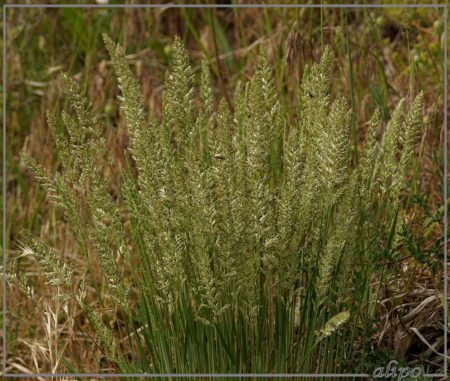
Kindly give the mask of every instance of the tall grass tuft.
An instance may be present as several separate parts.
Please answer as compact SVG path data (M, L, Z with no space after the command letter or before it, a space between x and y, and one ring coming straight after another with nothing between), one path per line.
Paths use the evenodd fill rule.
M250 81L236 86L233 104L213 98L212 82L206 57L201 64L200 107L195 111L194 73L181 40L174 39L172 65L166 76L161 121L145 109L138 83L126 61L124 50L105 35L104 39L119 83L121 107L127 122L130 139L128 162L121 175L119 198L112 198L103 171L106 163L101 129L90 105L71 78L65 77L66 94L73 111L49 118L63 171L51 176L29 157L23 159L47 191L50 199L62 208L83 253L96 256L115 306L127 327L120 335L104 322L99 311L87 304L84 290L73 296L94 328L107 357L121 371L156 373L298 373L359 371L364 363L367 330L373 323L373 304L377 296L371 280L383 281L383 270L376 260L390 254L408 169L422 124L423 96L419 93L403 121L404 100L399 104L380 139L382 121L378 111L372 116L358 161L352 160L351 108L343 97L331 98L332 52L326 48L320 61L306 69L298 93L298 105L293 123L287 123L286 112L278 101L269 60L263 46L260 50L258 67ZM44 245L27 234L24 239L46 269L46 274L56 281L70 269L48 254ZM124 259L138 261L137 268L120 262ZM125 347L123 334L132 344Z

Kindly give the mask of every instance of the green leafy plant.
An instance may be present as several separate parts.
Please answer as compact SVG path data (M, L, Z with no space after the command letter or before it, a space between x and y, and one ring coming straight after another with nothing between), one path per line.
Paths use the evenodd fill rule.
M277 100L271 66L262 47L257 68L250 82L237 84L232 105L222 98L216 105L206 57L201 64L200 107L195 108L194 74L180 38L174 39L172 63L166 78L161 120L145 109L138 83L128 65L122 48L104 36L121 92L120 99L130 139L126 165L122 170L117 197L112 197L105 173L107 158L99 122L75 81L64 76L67 100L72 112L63 112L60 118L48 116L62 169L52 177L28 155L22 158L52 199L62 210L76 237L81 253L98 261L111 297L110 302L123 325L119 333L106 323L96 305L89 304L85 287L69 287L75 268L58 260L43 242L27 233L21 245L43 265L52 284L64 285L60 277L66 274L67 295L77 302L94 329L108 360L122 372L171 373L300 373L357 371L367 354L378 287L372 284L375 274L380 285L387 270L377 263L378 259L392 256L408 169L422 124L423 95L416 96L404 118L404 101L400 102L380 139L382 123L379 111L372 116L361 152L352 152L351 113L344 98L331 99L331 51L326 48L320 61L304 71L294 123L287 123L286 112Z

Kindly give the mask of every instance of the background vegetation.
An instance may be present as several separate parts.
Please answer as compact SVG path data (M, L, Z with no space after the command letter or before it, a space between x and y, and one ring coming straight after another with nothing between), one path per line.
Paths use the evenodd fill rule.
M111 176L116 175L124 163L123 148L129 144L124 118L119 116L116 85L101 35L105 31L131 54L126 57L139 77L147 107L157 113L161 110L162 83L170 60L170 43L174 35L180 35L187 47L195 72L199 72L201 55L206 54L212 67L215 94L229 99L238 80L249 78L257 62L258 42L264 41L268 48L269 60L275 64L275 84L285 109L292 108L296 89L306 64L319 60L325 44L331 45L340 76L333 76L333 88L345 91L354 106L352 120L354 144L359 145L364 139L367 123L377 107L386 122L400 97L423 90L427 119L419 150L419 159L412 164L401 242L395 249L394 259L385 264L393 277L384 283L377 309L378 320L369 334L372 339L373 365L393 357L412 364L428 364L432 371L439 372L444 361L414 333L414 327L441 353L443 347L442 290L443 232L443 98L443 25L442 10L429 9L425 10L253 9L230 10L136 9L93 10L73 9L9 9L8 13L7 114L7 247L10 258L16 258L21 252L15 243L19 232L25 227L37 234L82 270L79 275L99 276L95 263L86 262L77 252L74 238L56 210L46 200L46 196L25 170L19 159L19 152L25 151L48 169L54 170L57 165L45 116L45 110L56 111L65 104L59 100L62 93L59 73L63 71L79 80L106 125L106 146L116 159L111 164ZM99 364L107 372L109 364L101 349L92 344L93 331L78 309L62 311L60 301L47 299L54 296L46 285L42 271L30 260L16 261L19 270L30 279L36 303L25 297L16 284L8 287L8 371L13 372L39 372L65 370L64 357L69 358L79 371L96 371ZM108 298L107 289L96 291ZM120 326L121 317L115 319Z

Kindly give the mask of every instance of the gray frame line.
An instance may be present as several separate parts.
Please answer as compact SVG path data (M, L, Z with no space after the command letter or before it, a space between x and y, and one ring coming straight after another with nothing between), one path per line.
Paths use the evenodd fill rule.
M6 7L4 7L2 12L3 34L2 32L3 40L3 102L2 115L3 119L2 136L2 145L3 153L2 157L3 161L2 172L2 239L3 267L3 287L2 291L3 299L3 322L2 327L3 331L3 344L2 372L4 375L6 367L6 238L5 240L6 234Z
M139 373L121 374L93 373L78 374L76 373L48 373L36 374L19 373L15 374L7 374L3 377L9 378L32 377L41 377L45 378L56 377L86 377L111 378L130 377L153 378L168 378L172 377L183 378L210 377L233 378L237 377L248 378L319 378L345 377L364 378L369 378L370 374L353 374L349 373L339 374L287 374L265 374L261 373L257 374L251 374L247 373L241 374L221 373L203 374L199 373L173 374L143 374ZM423 377L434 378L445 377L445 374L423 374Z
M444 372L448 379L448 362L447 358L448 354L448 304L447 300L448 284L448 256L447 251L448 243L447 245L448 223L447 209L448 185L448 169L447 165L448 151L448 133L447 129L448 125L447 118L447 84L448 80L447 73L448 33L447 29L448 25L448 9L447 6L444 10L444 106L444 174L444 248L444 301L443 305L444 311Z
M448 224L447 211L448 179L447 157L448 153L447 143L448 139L447 122L447 53L448 37L447 30L448 22L447 18L448 4L316 4L174 4L169 4L25 4L3 4L2 20L3 24L3 108L2 112L3 118L2 134L3 138L2 194L3 200L2 217L3 221L2 228L3 280L3 304L3 343L2 376L6 378L39 377L47 378L58 377L83 377L114 378L132 377L149 378L168 378L173 377L184 378L209 377L214 378L218 377L227 378L239 377L246 378L318 378L345 377L368 378L370 374L354 374L350 373L338 374L329 373L325 374L265 374L261 373L253 374L212 373L208 374L188 373L183 374L175 373L156 374L134 373L11 373L5 373L6 367L6 258L6 202L6 74L7 70L6 53L6 9L11 8L241 8L363 8L439 8L444 9L444 124L444 215L443 219L444 225L444 314L444 374L423 374L424 377L434 378L443 377L448 378L448 363L445 359L448 352L448 310L447 295L448 267L447 244Z
M325 374L265 374L234 374L228 373L206 374L190 373L182 374L143 374L139 373L121 374L93 373L86 373L82 374L72 373L29 373L17 373L13 374L4 374L5 378L38 377L46 378L59 377L86 377L109 378L134 377L147 378L167 378L174 377L178 378L201 377L209 377L213 378L217 377L226 378L233 378L237 377L248 378L322 378L343 377L364 378L369 378L370 374L353 374L349 373L339 374L333 374L329 373ZM423 377L432 378L440 378L445 377L445 374L423 374Z
M84 8L446 8L448 4L373 4L253 4L184 4L169 3L165 4L83 4L4 4L6 8Z

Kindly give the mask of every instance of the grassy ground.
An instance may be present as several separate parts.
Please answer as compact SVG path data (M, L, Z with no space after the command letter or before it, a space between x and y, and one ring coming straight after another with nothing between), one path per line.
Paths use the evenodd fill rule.
M424 91L427 118L421 141L419 159L414 163L410 176L410 192L406 195L402 243L397 249L395 260L390 263L396 276L385 283L379 305L379 322L369 334L373 336L374 364L382 358L398 358L405 362L427 364L434 371L441 370L442 362L410 328L416 328L425 334L428 341L442 352L442 309L438 295L442 287L441 277L443 253L443 118L443 20L441 11L434 9L409 10L273 9L210 10L202 9L100 9L96 10L62 9L42 10L9 9L8 13L7 66L7 235L8 263L30 279L37 303L30 301L13 285L8 287L8 328L7 347L9 372L29 372L64 371L63 357L84 371L96 370L103 360L101 351L93 345L89 337L92 333L78 310L62 311L58 301L48 301L48 292L42 272L31 261L18 259L17 236L23 228L31 229L76 264L81 276L88 273L95 278L99 272L93 263L87 263L77 252L74 240L58 213L46 200L44 192L37 187L19 159L18 152L25 151L50 170L56 167L44 111L62 109L60 72L65 72L79 80L106 125L106 144L117 160L111 164L111 174L117 173L123 163L122 150L129 143L124 121L119 115L116 85L101 36L104 31L126 48L129 61L139 77L147 107L159 112L164 74L170 59L170 43L175 33L181 36L198 73L201 55L205 52L212 66L215 88L226 99L230 97L237 80L249 77L256 60L258 43L263 41L268 46L269 58L276 66L275 78L281 101L287 108L291 107L300 77L306 65L319 58L325 45L330 45L342 76L333 77L333 88L347 93L354 106L352 119L354 146L364 139L366 124L376 107L382 110L385 121L400 98L417 94L419 89ZM406 315L410 319L406 330L403 319Z

